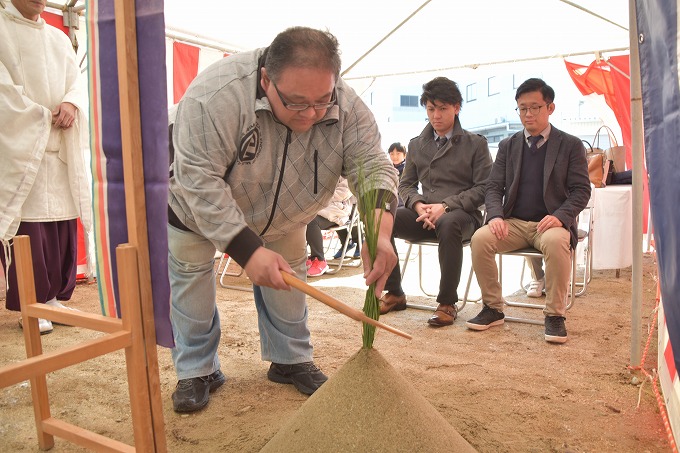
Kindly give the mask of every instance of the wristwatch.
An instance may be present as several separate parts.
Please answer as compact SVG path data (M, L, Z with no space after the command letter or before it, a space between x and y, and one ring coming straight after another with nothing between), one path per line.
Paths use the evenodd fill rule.
M441 203L444 208L445 212L447 213L451 211L451 208L444 202Z

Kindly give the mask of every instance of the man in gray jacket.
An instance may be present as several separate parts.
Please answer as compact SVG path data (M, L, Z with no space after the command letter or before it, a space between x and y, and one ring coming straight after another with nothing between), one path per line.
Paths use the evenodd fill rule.
M377 189L379 200L372 215L396 205L397 176L380 144L379 134L372 114L356 93L339 78L340 62L337 40L329 33L296 26L279 34L268 48L236 54L211 65L193 81L178 106L173 131L174 160L171 170L169 202L169 272L172 294L171 314L176 347L171 350L179 382L172 399L176 412L193 412L207 405L210 393L225 382L217 353L220 336L219 316L215 303L214 250L227 253L246 270L252 282L258 318L262 359L271 362L267 377L273 382L293 384L301 393L312 394L327 378L314 363L304 294L289 287L282 278L281 271L306 278L306 225L330 200L340 176L346 177L355 194ZM390 243L393 215L383 215L374 267L365 269L366 284L375 283L378 297L397 258ZM359 179L360 170L374 179L370 185Z
M405 205L397 210L393 236L408 240L436 239L439 243L440 283L437 299L438 306L433 316L427 321L433 327L450 326L457 317L456 303L458 299L457 290L462 266L463 242L469 240L482 221L482 215L479 209L484 201L484 186L492 165L492 160L485 137L467 131L462 128L458 116L462 103L462 96L456 83L444 77L437 77L424 85L420 102L427 110L429 123L418 137L413 138L409 144L405 167L399 183L399 193ZM385 287L388 291L381 299L381 314L392 311L406 309L406 297L401 287L400 268L396 265ZM418 189L419 183L422 188L422 194Z

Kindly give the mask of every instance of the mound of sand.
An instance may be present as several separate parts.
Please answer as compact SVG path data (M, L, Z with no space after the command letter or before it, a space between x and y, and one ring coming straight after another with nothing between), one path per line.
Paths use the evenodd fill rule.
M296 414L265 446L260 452L293 453L320 452L429 452L472 452L476 451L407 380L400 375L383 357L377 350L362 348L317 391L304 403Z

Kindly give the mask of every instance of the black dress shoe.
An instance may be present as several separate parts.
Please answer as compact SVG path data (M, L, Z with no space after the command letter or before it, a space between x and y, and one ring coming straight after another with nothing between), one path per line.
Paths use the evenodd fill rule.
M218 370L207 376L198 377L179 380L175 390L172 395L174 412L184 413L197 411L203 408L208 404L209 398L209 394L225 383L226 378L220 370Z
M327 380L327 376L312 362L301 363L289 365L272 363L267 375L269 380L278 383L289 384L293 384L297 390L306 395L311 395Z

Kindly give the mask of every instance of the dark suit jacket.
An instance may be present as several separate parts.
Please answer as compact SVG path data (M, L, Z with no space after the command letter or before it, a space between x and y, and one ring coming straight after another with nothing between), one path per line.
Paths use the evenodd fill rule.
M571 234L571 247L575 248L577 241L577 232L576 217L586 206L590 198L591 190L584 148L580 139L557 129L552 125L547 145L543 179L543 193L545 205L549 213L558 218ZM524 130L500 142L498 152L487 183L485 200L487 219L496 217L511 218L517 195L521 168L524 143Z
M399 193L406 207L412 209L417 201L429 204L445 202L451 209L461 209L469 213L481 224L482 215L479 209L484 202L484 187L491 168L492 162L486 138L463 129L457 116L454 125L452 138L439 150L435 144L433 127L428 123L420 135L412 139L409 144L405 167L399 183Z

